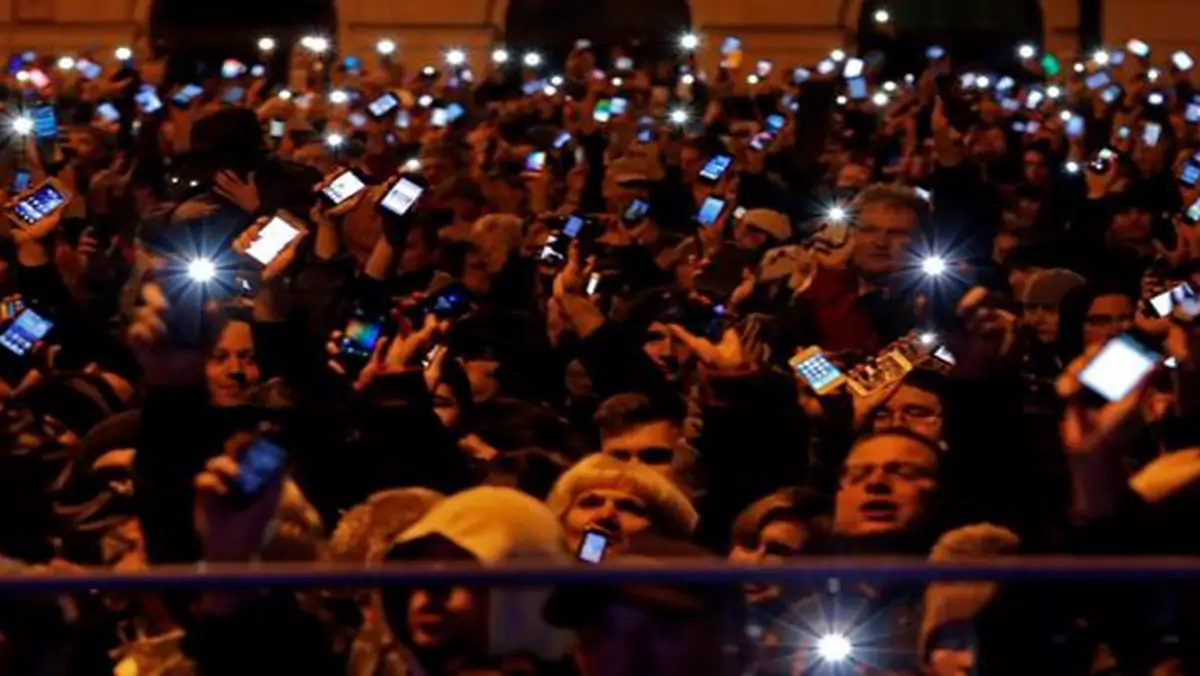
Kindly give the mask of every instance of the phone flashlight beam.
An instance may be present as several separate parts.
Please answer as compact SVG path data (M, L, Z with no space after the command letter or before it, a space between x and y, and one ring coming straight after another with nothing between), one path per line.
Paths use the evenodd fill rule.
M257 46L260 51L266 53L274 51L276 47L276 41L273 37L265 36L258 39Z
M680 46L683 50L690 51L694 51L699 46L700 40L699 36L694 33L689 32L684 34L680 38Z
M939 256L928 256L921 260L921 268L923 273L931 277L936 277L945 273L948 267L945 259Z
M12 120L11 125L13 132L20 136L28 136L34 130L34 123L31 117L25 116L19 116Z
M817 653L824 660L831 662L840 662L849 657L852 651L852 645L848 638L839 634L828 634L819 638L817 644Z
M199 283L206 283L213 280L216 276L216 267L212 260L200 258L193 260L188 263L187 270L188 277L192 280Z
M397 46L394 40L388 39L381 39L376 44L376 49L377 53L383 56L388 56L395 53Z
M466 56L463 50L455 48L447 51L445 55L445 60L447 64L453 67L457 67L465 63L466 59Z

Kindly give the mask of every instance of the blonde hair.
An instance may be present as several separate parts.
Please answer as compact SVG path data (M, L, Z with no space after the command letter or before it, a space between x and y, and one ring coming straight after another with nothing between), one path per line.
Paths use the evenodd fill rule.
M603 454L594 454L584 458L564 473L555 484L546 500L547 506L561 522L579 494L596 489L622 490L646 501L656 516L655 524L664 535L690 536L695 529L699 520L698 512L681 489L662 475L642 465L622 462Z

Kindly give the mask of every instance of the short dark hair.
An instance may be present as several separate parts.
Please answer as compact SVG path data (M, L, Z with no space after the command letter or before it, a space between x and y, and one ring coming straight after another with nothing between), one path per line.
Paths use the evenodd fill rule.
M624 393L613 396L602 402L594 416L594 421L603 438L623 433L635 427L655 422L666 421L676 424L681 424L685 416L682 404L678 401L670 402L657 401L642 393Z

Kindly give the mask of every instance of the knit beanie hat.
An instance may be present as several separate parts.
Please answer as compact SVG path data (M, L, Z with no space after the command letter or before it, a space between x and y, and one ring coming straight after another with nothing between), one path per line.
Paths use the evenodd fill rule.
M924 614L918 644L918 655L922 662L927 661L936 633L941 629L957 622L969 622L978 616L996 597L999 587L997 583L986 581L936 582L929 585L925 591ZM930 561L967 561L993 558L1015 554L1020 546L1020 538L1010 530L990 524L983 523L966 526L943 534L931 550Z
M1056 268L1041 271L1033 275L1028 282L1022 301L1026 304L1031 304L1058 307L1067 293L1076 288L1084 285L1086 281L1083 277L1067 269Z

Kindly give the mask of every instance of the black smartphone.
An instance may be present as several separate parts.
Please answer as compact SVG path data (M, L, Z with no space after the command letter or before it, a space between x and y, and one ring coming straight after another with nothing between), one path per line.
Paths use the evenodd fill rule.
M335 207L343 204L366 189L365 183L350 169L344 169L329 178L320 192L329 204Z
M357 371L369 360L379 342L383 337L386 319L383 315L374 313L358 308L353 311L343 331L338 350L342 365L349 370Z
M732 166L733 162L733 157L727 154L719 153L710 158L702 168L699 173L699 177L704 183L713 184L718 183Z
M543 246L537 257L538 262L557 266L565 264L571 242L579 237L584 231L586 221L584 217L576 214L568 216L559 232L552 233Z
M375 118L382 118L386 116L399 105L399 100L391 92L386 92L373 101L368 106L369 111Z
M441 288L419 306L421 314L434 314L438 319L449 320L459 319L471 309L471 294L465 286L457 282L453 282Z
M252 501L261 493L271 480L278 476L283 471L287 456L286 451L273 441L265 438L259 438L244 451L239 461L238 475L231 483L235 499L242 501Z

